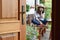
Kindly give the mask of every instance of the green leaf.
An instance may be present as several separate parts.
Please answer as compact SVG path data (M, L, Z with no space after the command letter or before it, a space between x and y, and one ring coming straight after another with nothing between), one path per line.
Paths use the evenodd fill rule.
M28 12L30 8L30 7L27 3L26 5L26 11Z

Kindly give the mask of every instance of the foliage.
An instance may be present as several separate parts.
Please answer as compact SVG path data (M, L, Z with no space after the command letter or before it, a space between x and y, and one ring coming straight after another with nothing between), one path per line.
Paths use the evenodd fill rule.
M44 4L45 2L42 0L40 0L40 3Z
M26 40L32 40L34 37L35 35L37 38L38 34L37 29L34 29L34 27L30 26L27 25L26 32Z
M45 6L49 8L53 7L52 6L52 0L48 0L45 2Z
M30 8L30 7L27 3L26 5L26 11L28 12Z
M51 18L51 8L47 8L45 11L46 15L45 13L45 18Z

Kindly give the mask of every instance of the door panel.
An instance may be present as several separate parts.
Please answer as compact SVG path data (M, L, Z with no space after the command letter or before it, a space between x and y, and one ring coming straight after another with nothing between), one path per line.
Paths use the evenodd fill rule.
M2 17L5 18L16 18L18 13L18 0L2 0Z
M9 33L7 34L0 34L0 40L18 40L18 33Z

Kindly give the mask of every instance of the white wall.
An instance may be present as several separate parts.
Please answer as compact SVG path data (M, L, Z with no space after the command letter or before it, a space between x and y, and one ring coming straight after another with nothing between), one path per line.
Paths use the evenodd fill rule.
M31 0L26 0L26 4L27 4L31 6L35 6L35 0ZM26 12L26 14L34 14L35 10L35 9L32 8L32 10L31 8L29 12ZM39 4L39 0L36 0L37 2L37 4Z
M26 0L26 4L31 5L29 6L34 5L34 2L36 1L32 0Z
M29 6L35 5L35 0L26 0L26 4L31 5ZM36 0L37 4L39 4L39 0Z

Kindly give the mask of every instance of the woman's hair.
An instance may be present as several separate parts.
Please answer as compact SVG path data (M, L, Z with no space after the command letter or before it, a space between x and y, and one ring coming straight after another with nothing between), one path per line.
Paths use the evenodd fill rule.
M37 10L37 13L41 14L40 8L43 8L43 12L41 13L44 13L44 7L40 7L40 5Z

